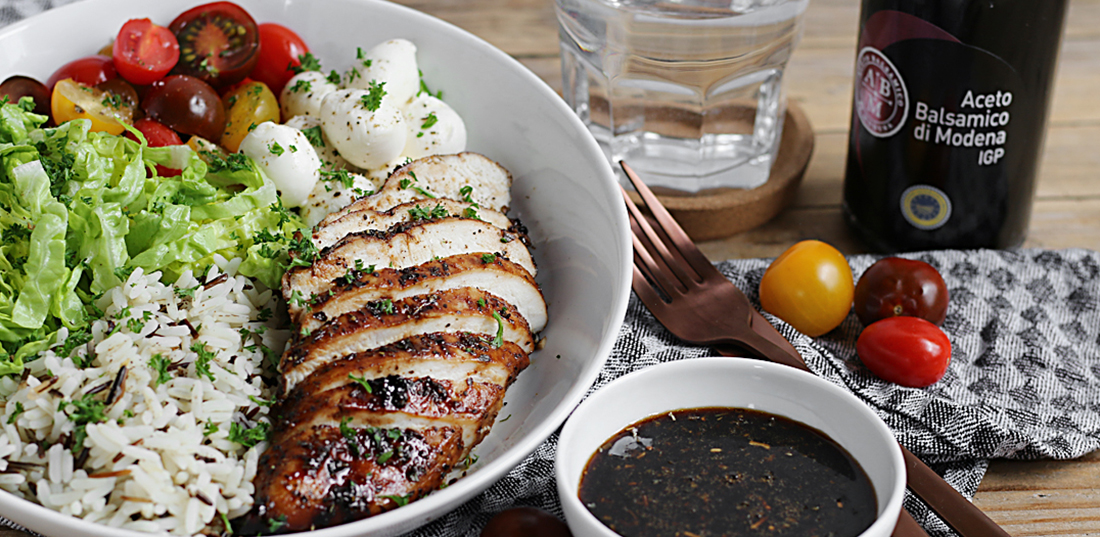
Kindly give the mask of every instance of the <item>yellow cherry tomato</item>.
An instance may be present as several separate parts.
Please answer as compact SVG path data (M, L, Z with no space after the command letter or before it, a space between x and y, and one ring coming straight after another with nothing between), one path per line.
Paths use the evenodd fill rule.
M51 96L51 110L54 121L59 125L67 121L80 118L91 120L91 131L104 132L119 136L125 130L123 123L132 125L133 111L126 100L109 92L81 84L69 78L57 82Z
M280 118L280 111L277 99L272 91L263 82L251 81L243 84L228 93L222 98L226 113L226 126L220 142L224 148L233 153L237 152L241 142L254 127L266 121L278 123Z
M812 337L827 333L839 325L848 314L853 301L854 287L852 272L844 256L831 245L815 240L798 242L773 261L766 271L760 283L760 299L764 309L782 319L799 331Z

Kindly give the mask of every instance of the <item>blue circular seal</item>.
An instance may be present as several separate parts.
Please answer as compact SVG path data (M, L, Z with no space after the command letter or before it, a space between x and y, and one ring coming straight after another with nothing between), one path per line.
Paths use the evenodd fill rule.
M916 185L904 190L900 202L902 214L907 221L916 228L924 230L933 230L941 227L946 224L950 217L952 209L950 199L942 190L928 185Z

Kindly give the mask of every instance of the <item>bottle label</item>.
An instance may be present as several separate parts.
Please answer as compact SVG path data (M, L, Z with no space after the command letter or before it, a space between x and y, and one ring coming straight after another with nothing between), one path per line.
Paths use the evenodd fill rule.
M908 116L909 104L908 91L899 71L889 59L878 50L872 47L864 47L859 53L857 63L857 82L855 102L857 115L862 126L872 135L879 138L888 138L898 133L904 126Z

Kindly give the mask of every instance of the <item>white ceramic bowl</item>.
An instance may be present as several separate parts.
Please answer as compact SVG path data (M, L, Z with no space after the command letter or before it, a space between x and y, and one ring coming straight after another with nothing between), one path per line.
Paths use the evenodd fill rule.
M568 525L575 537L616 537L616 533L599 521L579 500L578 491L583 470L597 449L611 437L628 426L646 418L674 410L707 407L732 407L753 409L787 417L820 430L847 450L859 463L870 479L878 501L878 518L860 537L887 537L892 533L901 510L905 487L905 470L900 448L886 425L871 409L850 393L814 375L783 365L743 358L702 358L661 364L620 378L597 391L580 405L567 422L559 439L556 457L557 486Z
M464 117L469 135L468 147L501 162L515 177L512 214L520 217L530 230L540 281L550 308L545 347L533 355L532 364L509 391L502 416L512 416L497 425L475 452L481 458L466 478L423 499L374 518L312 532L315 537L386 536L410 530L448 512L497 481L543 441L563 422L594 380L614 343L629 297L631 248L626 226L626 214L610 166L584 126L556 93L518 62L482 40L450 24L402 6L371 0L237 0L259 22L277 21L297 31L328 70L349 68L358 45L365 49L388 38L408 38L418 46L418 62L428 84ZM193 0L90 0L63 7L0 29L0 79L18 73L44 80L64 62L95 52L109 40L127 19L146 17L165 25L187 8L204 2ZM145 534L117 530L67 517L6 493L0 493L0 514L45 535L92 535L106 537L134 537Z

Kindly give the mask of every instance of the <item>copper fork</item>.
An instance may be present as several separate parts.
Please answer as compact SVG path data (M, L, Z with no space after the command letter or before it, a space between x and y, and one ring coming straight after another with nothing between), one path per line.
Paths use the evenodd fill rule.
M619 163L658 225L652 226L627 193L622 191L629 212L634 250L633 289L650 311L671 333L688 342L718 347L719 352L729 355L727 345L737 345L769 360L812 372L792 345L754 308L745 295L712 265L625 161ZM1007 533L902 445L901 447L906 466L909 489L962 537L1008 537ZM927 535L903 508L894 536L914 537Z

